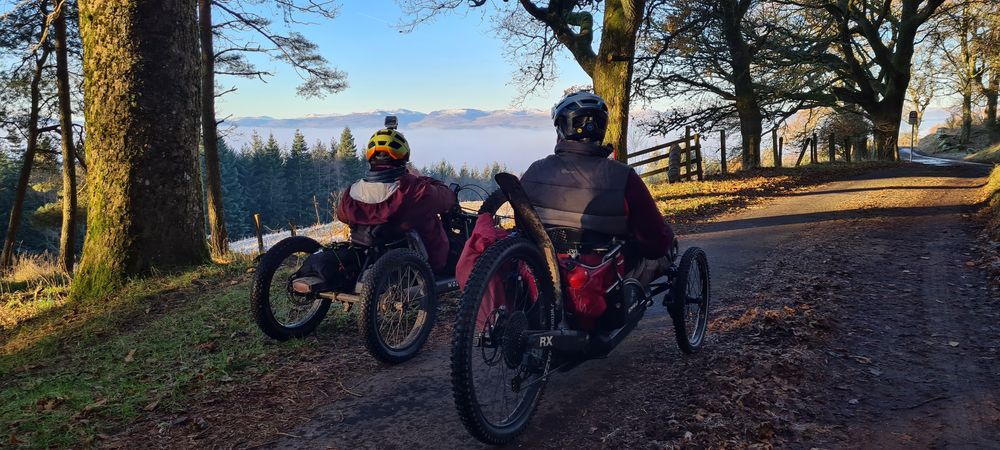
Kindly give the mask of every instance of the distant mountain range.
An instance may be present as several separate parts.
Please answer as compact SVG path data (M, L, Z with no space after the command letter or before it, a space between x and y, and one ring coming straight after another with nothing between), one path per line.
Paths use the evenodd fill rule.
M392 111L379 110L368 112L344 114L312 115L299 118L245 117L228 120L233 125L251 128L292 129L337 129L345 126L353 128L380 128L383 124L386 115L397 115L400 129L432 128L437 129L517 128L535 129L552 127L548 112L537 110L499 110L489 111L474 109L451 109L435 111L428 113L403 109Z

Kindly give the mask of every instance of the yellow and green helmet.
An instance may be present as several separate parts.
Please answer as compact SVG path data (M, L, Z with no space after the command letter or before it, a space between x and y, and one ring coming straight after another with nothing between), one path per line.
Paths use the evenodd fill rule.
M401 132L393 129L382 129L375 132L369 140L366 151L366 157L369 162L392 163L405 163L409 161L410 157L410 150L408 142Z

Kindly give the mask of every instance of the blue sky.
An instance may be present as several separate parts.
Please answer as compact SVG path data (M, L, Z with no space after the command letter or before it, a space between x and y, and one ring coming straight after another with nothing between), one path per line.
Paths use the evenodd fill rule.
M219 103L220 115L246 116L299 117L310 114L348 113L381 109L411 109L425 112L450 108L504 109L512 106L547 109L558 99L564 87L590 83L589 78L564 52L559 63L559 80L550 89L531 96L518 106L511 103L519 96L518 88L509 83L515 66L505 60L505 43L493 33L491 19L484 15L492 6L471 10L465 7L443 15L409 33L401 33L393 26L400 22L402 11L394 0L342 0L338 19L296 29L319 45L321 52L334 66L347 73L349 86L345 91L322 99L303 99L294 94L300 80L289 66L260 60L259 65L276 73L266 84L256 80L243 80L230 77L219 77L218 81L223 88L238 87L238 91L224 96Z

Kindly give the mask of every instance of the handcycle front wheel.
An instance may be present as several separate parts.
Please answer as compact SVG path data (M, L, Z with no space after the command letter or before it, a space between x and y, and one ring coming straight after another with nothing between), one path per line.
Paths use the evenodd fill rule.
M668 304L668 311L673 321L676 339L679 346L683 353L690 354L695 353L703 344L707 331L710 302L710 273L706 253L698 247L693 247L686 250L681 258L676 275L671 288L671 298Z
M451 355L451 371L453 395L461 421L470 434L482 442L497 445L508 443L523 431L540 400L545 383L545 374L551 363L550 350L532 349L527 345L527 333L554 329L553 307L554 289L543 255L535 245L523 237L509 237L494 244L477 260L464 291L453 335Z
M393 249L381 256L364 276L359 296L361 311L358 317L359 330L370 353L382 362L397 364L413 358L420 350L427 340L435 321L437 305L435 282L430 266L416 251L406 249Z
M314 331L327 313L330 305L329 301L312 295L305 295L294 292L291 288L293 274L300 268L307 257L323 247L313 239L302 236L293 236L280 241L269 249L262 257L255 270L250 299L251 312L260 329L268 336L279 341L303 337Z

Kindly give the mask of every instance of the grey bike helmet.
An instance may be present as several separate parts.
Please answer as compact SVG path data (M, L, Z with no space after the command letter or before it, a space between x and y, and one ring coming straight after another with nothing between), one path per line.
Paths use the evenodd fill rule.
M568 95L558 102L552 109L552 118L559 137L565 140L600 143L604 138L608 121L608 109L604 100L599 96L587 90L581 90Z

